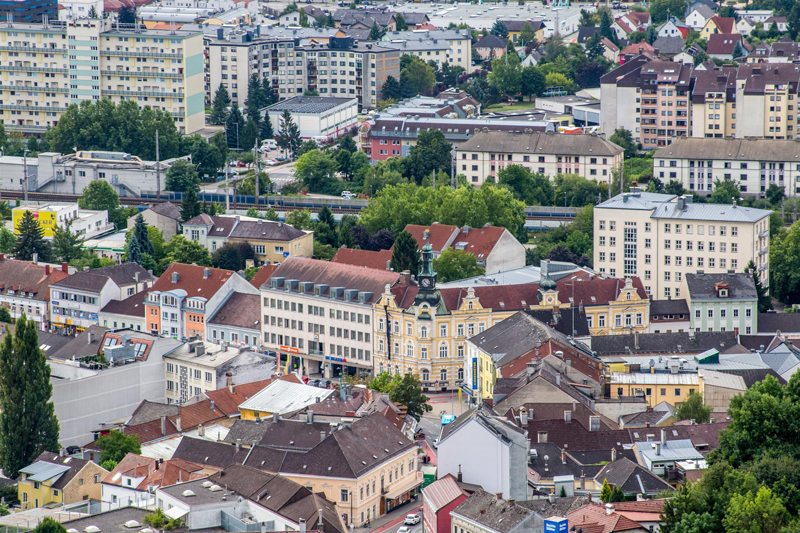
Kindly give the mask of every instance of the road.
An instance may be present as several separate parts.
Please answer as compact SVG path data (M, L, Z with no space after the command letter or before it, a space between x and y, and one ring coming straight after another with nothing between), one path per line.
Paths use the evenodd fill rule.
M423 528L422 519L418 524L405 526L404 519L407 514L418 513L422 516L422 507L416 508L407 505L402 507L401 509L405 509L405 513L399 518L394 520L383 526L380 526L371 531L374 533L397 533L401 527L409 527L408 533L423 533Z

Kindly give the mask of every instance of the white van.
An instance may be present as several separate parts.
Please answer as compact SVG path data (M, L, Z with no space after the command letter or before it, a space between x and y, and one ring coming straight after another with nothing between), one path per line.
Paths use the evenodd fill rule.
M262 141L261 145L261 149L274 150L278 148L277 142L273 139L266 139Z

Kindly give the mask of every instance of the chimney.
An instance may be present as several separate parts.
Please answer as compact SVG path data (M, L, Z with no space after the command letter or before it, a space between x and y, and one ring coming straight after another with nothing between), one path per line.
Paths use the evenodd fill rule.
M661 443L659 442L655 442L654 445L655 455L660 456L661 452Z
M556 496L554 493L552 493L548 495L548 499L550 504L555 504Z
M326 435L325 431L320 431L320 442L324 441L326 437Z
M136 284L138 285L139 281L139 278L140 274L138 271L134 273L134 279Z
M638 331L634 331L634 342L635 350L639 351L638 350L640 349L639 340L639 335Z
M232 374L232 372L226 372L226 386L228 387L231 394L235 394L235 387L233 383Z
M51 272L51 268L49 264L45 265L45 273L48 277L49 276Z
M314 412L310 410L308 411L307 412L307 423L309 424L313 424L314 420Z
M592 493L588 491L587 496L588 503L592 503Z
M405 270L400 273L400 283L404 285L410 285L411 283L411 273L409 270Z
M461 469L461 465L460 464L458 465L457 480L458 482L462 482L463 478Z
M567 463L566 458L566 452L562 451L561 454L561 460L562 464L566 464Z
M667 434L665 429L661 429L661 445L665 447L667 442L666 437Z
M32 262L34 264L38 264L38 262L39 254L35 252L33 253Z
M69 273L69 264L66 262L62 262L61 267L62 272L65 273Z
M564 421L567 422L571 422L572 418L572 411L566 410L568 411L564 411Z
M203 279L208 279L210 276L210 269L208 268L204 268L203 273Z
M305 519L301 518L300 518L298 523L299 527L299 533L306 533L306 523Z
M237 450L241 448L242 440L241 438L237 438L236 441L236 448Z
M205 428L203 424L199 424L198 429L198 436L203 437L205 436Z
M173 272L171 276L171 281L172 283L176 283L179 281L180 277L179 273L177 272Z
M176 418L175 425L178 432L180 432L182 431L181 424L181 417L179 414Z
M94 342L94 332L89 331L88 333L87 331L87 344L90 345Z
M585 490L586 477L584 472L582 471L581 470L580 483L580 488L581 490Z
M607 515L611 515L614 513L615 509L613 504L611 503L607 503L605 506L606 513Z
M211 410L214 411L215 409L215 401L213 400L211 400L210 403Z
M520 410L520 423L521 427L525 428L528 424L528 411L526 408L522 407Z
M166 425L166 420L167 420L166 416L162 416L161 419L161 432L162 436L166 436L166 430L167 432Z
M277 423L279 420L279 414L277 413L273 413L273 423Z
M497 492L499 493L495 493L495 499L498 501L502 499L502 492Z
M617 459L617 452L616 448L612 448L611 451L611 461L612 463L616 461Z

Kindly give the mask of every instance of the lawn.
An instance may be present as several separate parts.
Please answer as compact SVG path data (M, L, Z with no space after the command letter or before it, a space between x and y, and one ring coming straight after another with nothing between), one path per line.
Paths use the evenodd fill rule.
M524 101L526 102L516 103L512 105L494 104L483 108L483 112L490 110L503 112L506 111L515 111L535 108L535 101Z

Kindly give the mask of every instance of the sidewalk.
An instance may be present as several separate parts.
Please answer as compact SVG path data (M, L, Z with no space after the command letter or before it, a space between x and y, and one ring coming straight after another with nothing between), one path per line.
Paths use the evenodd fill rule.
M356 528L352 529L354 533L380 533L397 526L403 523L406 515L413 513L422 513L421 496L415 502L410 502L397 508L382 516L372 520L369 527Z

